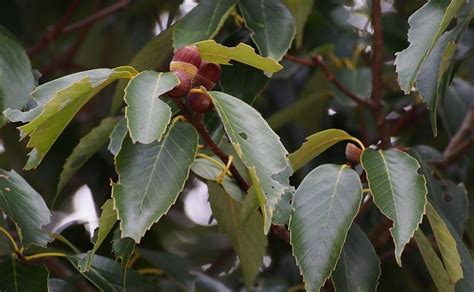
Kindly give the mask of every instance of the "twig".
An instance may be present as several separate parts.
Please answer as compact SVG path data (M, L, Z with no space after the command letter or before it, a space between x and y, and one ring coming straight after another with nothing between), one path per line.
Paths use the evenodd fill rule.
M443 154L444 158L439 161L435 161L432 163L440 167L446 167L463 156L465 154L472 148L474 147L474 105L472 105L469 110L464 119L460 127L456 133L452 138L445 150Z
M90 24L94 23L104 18L109 15L114 13L124 8L133 2L130 0L121 0L114 4L107 7L88 17L82 20L76 22L70 25L64 27L64 28L61 32L62 34L66 34L74 31L89 25Z
M381 5L380 0L372 0L372 21L374 33L373 36L373 46L372 69L372 89L371 100L373 103L372 109L379 131L381 143L381 147L385 149L391 146L389 131L386 126L385 122L386 122L382 104L383 92L383 81L382 77L383 65L383 46L382 23Z
M41 37L39 41L26 51L30 57L36 54L40 51L51 42L58 38L59 36L70 33L77 30L90 25L109 15L114 13L124 8L129 5L133 1L129 0L122 0L101 10L90 16L84 19L69 25L66 24L70 19L76 10L81 0L74 0L68 8L66 12L56 25Z
M206 144L216 156L217 156L227 165L229 158L220 148L213 140L204 124L201 119L196 118L186 107L182 100L177 99L173 99L180 109L184 117L193 125L204 140ZM248 191L250 187L240 174L237 169L233 163L231 163L229 169L232 174L232 176L241 189L246 192Z
M288 54L286 54L285 59L302 65L315 67L319 67L323 72L327 80L334 84L335 87L337 88L352 100L358 104L370 107L371 105L370 101L361 98L353 93L343 84L339 81L329 69L323 59L321 55L316 55L309 59L299 57Z
M27 50L27 53L30 57L35 54L42 50L47 44L54 40L60 35L64 28L64 27L72 16L80 4L81 0L74 0L69 6L64 14L61 18L56 25L55 25L43 35L37 43Z

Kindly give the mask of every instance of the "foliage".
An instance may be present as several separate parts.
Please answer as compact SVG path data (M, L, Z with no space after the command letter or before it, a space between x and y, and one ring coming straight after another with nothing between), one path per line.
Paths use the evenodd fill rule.
M0 10L0 190L0 291L261 291L302 291L474 291L474 208L469 204L474 195L474 53L474 3L466 0L364 1L258 0L145 1L100 1L90 7L82 1L6 1ZM210 72L194 64L209 64ZM171 95L180 88L181 96Z

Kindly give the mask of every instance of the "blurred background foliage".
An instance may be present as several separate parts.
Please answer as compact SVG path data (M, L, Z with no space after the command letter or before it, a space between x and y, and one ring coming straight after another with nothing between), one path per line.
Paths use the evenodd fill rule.
M268 78L244 65L224 67L221 88L253 103L281 138L290 153L298 148L308 135L327 128L342 128L369 145L377 142L375 124L368 110L357 106L330 84L320 70L301 66L283 59L284 70L274 75L263 91L261 87ZM140 50L158 34L185 15L197 4L193 1L163 0L136 0L114 13L86 27L58 37L37 53L30 54L39 84L70 73L95 68L120 66L128 64ZM424 0L394 0L383 2L384 65L384 105L389 113L391 134L400 146L424 144L442 151L461 123L469 107L474 102L474 60L473 56L474 30L472 23L462 38L456 57L459 66L449 88L440 117L443 129L435 139L432 134L427 110L416 92L408 96L404 95L397 83L393 62L395 53L407 47L407 19L417 9L425 4ZM179 281L186 281L192 266L221 281L234 289L241 287L239 271L234 268L236 259L228 239L218 231L211 218L206 196L199 190L203 186L195 179L167 215L146 235L141 248L161 251L138 261L137 266L146 266L148 261L155 265L177 265ZM309 2L308 17L304 27L301 43L292 47L290 53L297 55L321 54L338 79L359 96L368 98L371 91L370 55L371 51L370 1L318 0ZM71 123L37 170L20 172L28 182L51 203L58 179L64 161L81 138L109 114L115 87L111 85L88 104ZM49 0L3 0L0 11L0 26L12 34L28 52L65 13L71 1ZM382 272L379 291L434 291L434 287L418 252L409 250L404 256L404 269L397 267L394 258L389 255L382 259ZM297 289L301 279L288 245L280 239L270 237L268 253L259 280L259 291L285 291L291 287ZM112 157L105 148L86 163L61 193L63 204L84 184L90 187L96 206L101 206L110 195L110 178L116 180ZM1 143L0 168L20 170L26 161L25 142L18 142L18 133L13 123L0 128ZM470 197L474 195L473 151L448 168L445 175L455 185L464 184ZM233 12L215 39L230 46L242 42L250 43L250 32L244 27L238 14ZM338 144L299 171L292 179L296 186L309 170L322 163L345 163L344 145ZM117 1L88 0L81 3L69 22L79 21ZM85 251L90 248L89 236L81 225L73 225L62 234ZM360 224L373 240L376 232L370 228L382 218L377 209L373 208ZM467 243L474 244L474 222L471 218L466 225ZM160 62L156 69L166 70L170 46L164 51L154 51L157 57L162 55L167 62ZM163 276L159 283L160 287L174 290L176 283ZM104 243L98 254L110 255L110 246ZM391 251L391 244L381 244L377 252ZM197 284L206 291L209 286L203 277ZM163 260L163 256L179 256L179 260ZM450 197L449 189L445 189L445 196Z

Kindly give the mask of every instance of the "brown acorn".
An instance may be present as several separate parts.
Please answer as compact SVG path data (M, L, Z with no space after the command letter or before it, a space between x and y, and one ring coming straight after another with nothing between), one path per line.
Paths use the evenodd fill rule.
M351 143L349 143L346 145L345 154L348 161L355 164L359 164L360 162L360 158L362 153L362 149L359 148L355 145Z
M190 108L195 112L199 114L203 114L207 112L212 109L213 106L212 101L209 95L201 89L199 88L195 88L191 89L187 97L187 103L189 107Z
M218 64L211 63L203 61L200 66L197 73L193 78L192 83L192 87L203 86L208 90L210 90L214 88L217 82L221 76L221 66Z
M175 73L179 80L180 80L180 84L167 93L168 96L174 98L180 98L187 95L191 87L192 80L194 76L198 71L201 61L199 50L196 46L190 45L176 50L173 58L170 64L170 71Z
M187 95L189 92L191 88L191 80L192 80L189 76L189 75L182 71L177 71L173 73L179 78L180 84L176 86L171 90L166 93L167 96L173 98L178 99Z

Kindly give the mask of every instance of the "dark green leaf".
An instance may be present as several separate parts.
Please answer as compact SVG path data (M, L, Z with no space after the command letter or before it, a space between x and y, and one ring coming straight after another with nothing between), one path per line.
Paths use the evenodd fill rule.
M372 86L371 82L372 78L372 70L366 67L362 67L355 70L344 69L336 71L336 78L348 89L353 93L363 99L368 99L370 95L372 90ZM332 85L332 89L334 93L336 98L340 100L342 104L351 106L355 107L357 104L349 98L342 92L336 87Z
M164 215L175 202L188 177L191 165L194 161L197 152L198 138L196 130L189 124L181 122L176 122L170 128L168 132L159 143L155 142L150 144L132 144L130 139L125 139L121 149L116 158L116 164L119 180L112 188L114 205L117 210L123 237L131 237L138 243L147 230Z
M203 40L211 39L215 36L234 7L238 0L201 0L199 4L180 21L175 27L173 38L174 40L174 47L179 48Z
M337 265L332 275L333 280L335 287L338 292L367 291L376 291L381 271L380 266L380 261L371 243L363 231L355 224L353 224L350 229Z
M24 51L18 43L0 30L0 112L3 112L6 108L17 109L23 109L31 98L30 94L35 86L35 82L30 62ZM0 118L0 126L4 121L3 115Z
M241 204L230 198L221 187L213 183L208 183L210 204L215 218L221 231L229 236L235 251L240 260L244 278L247 287L251 286L262 264L265 253L265 249L267 244L267 239L263 232L263 221L260 213L254 212L244 225L239 219L242 207Z
M44 247L50 240L50 236L41 229L50 222L51 214L42 197L19 175L13 170L9 172L0 169L0 207L16 224L19 228L22 241L25 246L32 244L36 244Z
M291 167L287 157L288 153L282 144L278 136L272 131L259 112L244 102L231 96L221 92L210 92L213 103L222 121L234 149L237 154L250 171L254 172L253 182L258 184L257 190L261 195L259 200L264 216L264 226L265 234L269 230L275 207L283 194L289 190L289 176L291 172ZM285 179L278 176L281 172L287 174Z
M303 41L303 37L304 27L308 17L312 10L313 6L314 0L284 0L284 2L291 12L294 18L296 26L296 37L295 39L296 47L301 47Z
M91 130L88 134L83 137L75 147L63 166L62 172L61 172L57 189L57 194L59 194L63 188L73 175L107 142L110 135L116 124L116 119L110 117L105 119L96 127Z
M91 268L86 272L81 273L96 286L103 291L124 291L123 278L116 275L121 275L122 268L121 265L110 259L97 255L96 255L92 262ZM142 291L146 292L155 291L159 291L159 289L153 285L145 278L133 270L128 270L126 274L125 291ZM84 253L76 256L67 256L67 258L74 267L79 270L78 263L82 257L86 256Z
M45 266L41 264L35 264L20 262L14 254L0 259L0 291L10 292L9 291L39 292L48 291L48 283L49 273Z
M465 1L463 0L431 0L413 14L409 19L410 28L408 34L409 47L398 53L395 61L396 69L398 74L400 87L407 94L411 91L417 75L420 68L432 50L438 40Z
M110 141L108 145L108 150L115 156L116 156L120 149L122 145L123 141L127 135L128 131L127 124L127 120L123 117L115 126L111 133L109 137Z
M289 227L293 252L305 283L306 291L316 291L320 289L335 268L343 247L349 229L357 213L362 199L362 186L358 174L353 170L344 165L327 164L318 167L309 173L303 180L293 196L293 210L290 220Z
M410 240L422 219L425 210L427 190L425 177L418 174L419 164L415 159L408 154L397 149L393 149L384 151L376 151L369 148L362 152L361 161L362 165L366 172L370 190L373 195L374 201L383 214L393 221L393 226L390 230L395 244L395 257L397 262L401 267L401 255L405 246Z
M277 60L281 60L286 52L290 47L297 31L293 17L290 12L280 0L241 0L239 4L240 9L246 25L253 33L252 38L263 56L267 56Z
M77 288L73 286L73 285L66 281L58 278L50 278L48 284L48 291L51 292L78 292Z
M166 130L172 116L171 108L163 101L159 97L179 84L179 80L176 75L170 72L166 73L160 73L152 71L145 71L132 78L125 90L125 100L127 104L125 114L129 130L129 135L134 143L139 142L143 144L148 144L154 141L159 141Z

